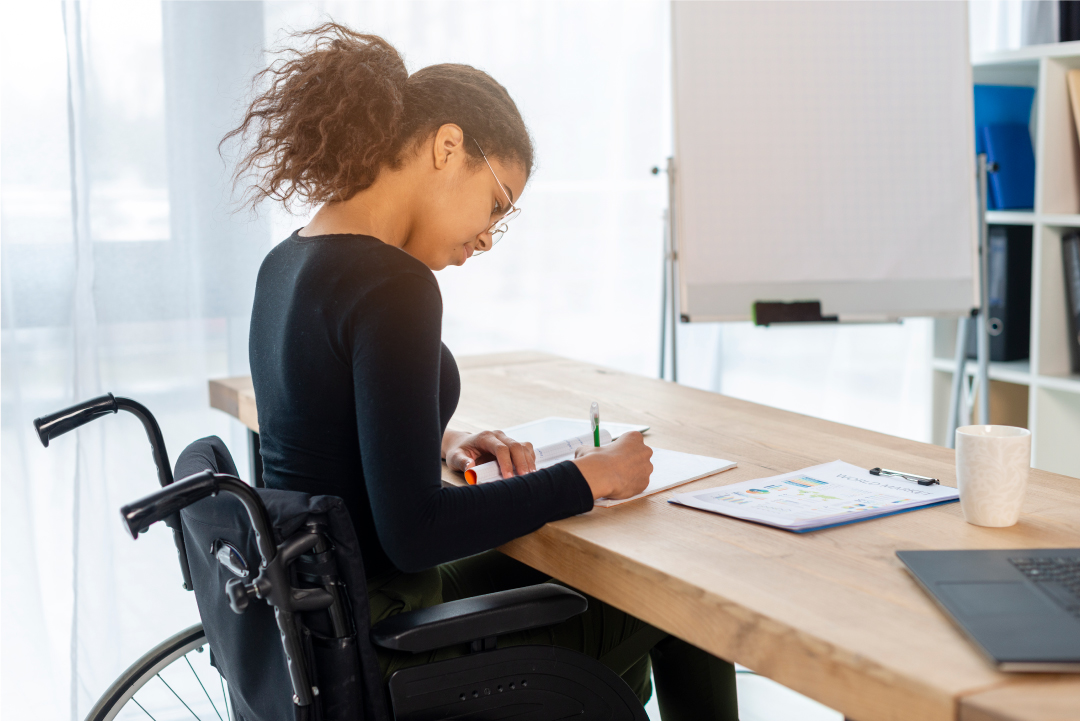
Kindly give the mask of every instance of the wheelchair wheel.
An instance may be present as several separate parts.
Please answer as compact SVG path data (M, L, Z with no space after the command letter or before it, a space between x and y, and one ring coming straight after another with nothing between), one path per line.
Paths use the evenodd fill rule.
M173 719L199 719L203 721L232 721L226 682L210 664L209 651L202 624L197 624L167 639L137 660L108 689L87 716L87 721L110 721L114 719L150 719L154 721L165 721Z

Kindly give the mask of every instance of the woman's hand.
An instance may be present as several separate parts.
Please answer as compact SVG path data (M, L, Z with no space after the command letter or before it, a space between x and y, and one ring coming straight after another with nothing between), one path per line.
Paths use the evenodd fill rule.
M618 499L629 498L643 492L648 485L653 468L650 460L653 450L644 444L642 434L636 431L623 433L615 442L599 447L578 447L574 461L591 488L594 500L601 498Z
M476 434L447 430L444 435L442 451L448 466L453 470L463 472L476 465L494 460L498 461L503 478L507 478L531 472L536 470L534 449L532 443L520 443L512 439L501 431L486 431Z

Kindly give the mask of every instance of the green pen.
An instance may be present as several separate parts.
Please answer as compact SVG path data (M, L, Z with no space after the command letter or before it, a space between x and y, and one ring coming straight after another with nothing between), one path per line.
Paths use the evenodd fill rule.
M590 413L591 417L592 431L595 447L600 447L599 407L597 402L593 402L591 405L591 409Z

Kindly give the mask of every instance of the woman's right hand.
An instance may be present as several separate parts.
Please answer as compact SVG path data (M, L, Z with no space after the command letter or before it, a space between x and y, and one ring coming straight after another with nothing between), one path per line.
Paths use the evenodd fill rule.
M574 461L591 488L594 500L601 498L618 499L629 498L643 492L648 485L653 468L651 463L652 449L645 445L642 434L636 431L623 433L615 442L599 447L578 447Z

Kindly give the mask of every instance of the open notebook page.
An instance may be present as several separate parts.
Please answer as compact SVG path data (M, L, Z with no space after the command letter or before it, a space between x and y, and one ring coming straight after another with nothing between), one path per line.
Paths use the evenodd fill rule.
M617 505L721 472L736 467L736 463L731 461L655 448L651 461L654 467L648 487L644 492L630 498L617 500L599 499L595 505L605 507ZM556 417L550 417L504 429L507 435L521 442L531 442L536 448L589 432L590 421ZM601 430L607 430L614 439L626 431L634 430L645 432L650 426L624 423L611 423L600 421Z
M618 500L600 499L594 503L598 506L609 507L630 501L728 470L737 466L736 462L704 456L684 453L658 448L653 448L652 464L653 468L649 483L645 491L633 497Z

